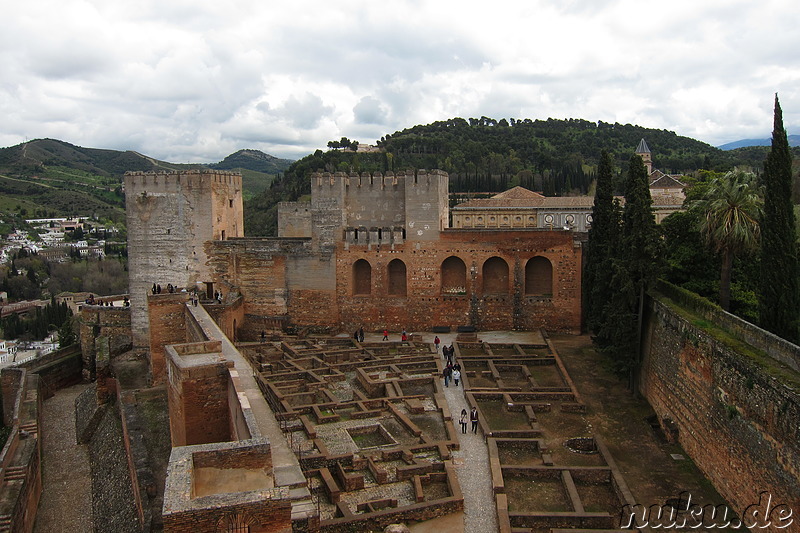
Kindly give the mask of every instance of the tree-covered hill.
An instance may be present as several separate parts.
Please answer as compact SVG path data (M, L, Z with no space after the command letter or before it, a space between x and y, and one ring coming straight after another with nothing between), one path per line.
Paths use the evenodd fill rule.
M276 174L284 172L293 162L292 160L278 158L257 150L247 149L242 149L228 156L220 162L208 165L212 169L230 170L237 169L246 169L267 174Z
M382 137L377 143L381 150L377 153L335 149L324 152L320 150L292 164L280 179L272 183L270 188L247 203L245 210L245 230L247 235L274 235L277 227L276 202L296 200L310 191L308 177L312 171L379 172L420 168L446 170L450 175L450 192L471 192L502 191L518 185L550 195L586 194L590 192L600 153L604 149L614 156L618 177L627 170L628 160L642 138L646 140L652 152L653 166L667 173L690 173L700 169L724 171L741 164L760 172L768 147L751 147L725 151L694 139L680 136L671 131L574 119L563 120L495 119L483 117L468 119L456 118L413 127ZM617 178L615 189L620 193L621 181Z
M124 222L124 197L122 187L123 176L126 171L165 171L205 167L237 170L243 174L243 196L247 199L267 188L275 175L285 169L292 162L274 157L256 150L243 150L225 158L222 162L210 165L192 164L176 164L158 160L136 152L79 147L63 141L51 139L37 139L14 146L0 149L0 213L13 213L30 217L61 216L98 216Z

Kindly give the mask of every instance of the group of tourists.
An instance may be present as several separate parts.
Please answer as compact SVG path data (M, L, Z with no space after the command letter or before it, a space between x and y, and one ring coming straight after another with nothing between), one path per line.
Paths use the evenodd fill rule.
M443 373L444 382L446 387L450 387L448 386L451 379L457 388L461 379L461 365L458 363L453 364L452 362L448 362L444 368Z
M478 424L478 412L476 407L473 407L468 415L466 408L461 410L460 423L462 434L467 434L467 425L468 419L471 423L471 429L473 433L477 434Z
M364 331L363 327L360 327L359 329L354 332L353 336L354 340L355 340L362 343L364 342Z

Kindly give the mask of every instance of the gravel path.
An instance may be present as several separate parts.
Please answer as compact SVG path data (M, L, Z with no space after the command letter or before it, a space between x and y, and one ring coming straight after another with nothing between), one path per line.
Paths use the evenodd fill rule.
M92 532L91 478L89 468L88 452L86 446L76 444L75 423L75 398L90 385L82 384L57 391L54 396L43 402L42 425L40 432L43 438L42 477L43 489L33 533L69 532L76 533Z
M471 432L471 423L468 423L466 435L461 433L459 422L461 409L469 410L462 384L457 387L451 382L449 387L443 387L454 424L458 432L460 451L454 452L455 468L464 498L464 533L486 533L498 530L495 501L492 489L487 445L479 427L477 435Z

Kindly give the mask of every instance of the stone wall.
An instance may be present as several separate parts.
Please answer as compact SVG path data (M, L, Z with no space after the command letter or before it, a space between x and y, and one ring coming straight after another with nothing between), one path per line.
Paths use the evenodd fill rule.
M146 298L154 284L160 284L165 292L169 283L180 288L192 288L210 280L204 249L205 242L243 236L243 220L241 176L237 173L204 169L161 173L128 172L125 176L126 204L129 258L129 290L132 307L133 341L135 347L147 347L149 343Z
M676 438L720 493L738 513L760 502L760 493L767 490L772 496L772 506L787 504L797 510L800 491L800 445L797 440L797 429L800 425L800 402L796 390L800 381L795 373L757 349L731 337L723 342L721 334L712 335L709 331L718 331L711 322L678 306L663 295L650 302L646 318L640 384L642 393L650 402L667 434ZM773 523L767 531L781 531L773 514Z
M78 345L74 345L50 353L44 356L36 358L16 366L19 368L23 368L40 376L43 399L49 398L56 390L82 382L82 362L81 351Z
M231 439L231 426L229 404L228 405L230 380L228 369L232 364L225 361L220 352L220 343L216 341L182 346L193 348L190 353L180 353L175 349L181 346L167 346L167 353L169 369L168 398L170 413L170 428L173 447L227 441Z
M143 526L142 519L137 508L137 496L131 474L125 436L119 412L113 403L101 407L98 424L88 443L89 458L91 466L91 485L93 522L98 531L113 531L121 533L141 533Z
M150 374L152 385L163 383L166 378L166 362L165 345L183 343L187 341L187 331L185 315L186 304L189 296L185 293L178 293L174 294L160 294L147 297L147 304L150 315L149 321L150 347Z
M469 324L481 329L533 329L544 327L556 331L578 332L580 328L580 248L569 231L496 231L449 230L440 234L440 239L423 243L408 241L387 247L338 243L334 254L314 253L307 247L308 241L276 239L245 239L213 243L208 247L216 278L225 279L244 297L244 313L250 317L289 316L297 326L327 326L349 331L361 326L371 330L426 330L433 325L456 327ZM528 260L537 256L546 258L552 266L552 293L540 295L525 294L525 266ZM465 294L451 294L442 289L442 263L450 257L457 257L466 265ZM483 266L490 258L500 258L508 268L508 282L503 293L485 292ZM365 260L371 269L370 294L354 294L354 263ZM405 294L390 294L389 263L399 259L405 266Z
M27 533L33 531L36 513L42 490L40 426L41 400L39 392L39 377L22 369L9 368L2 370L2 387L5 423L10 427L10 432L0 454L0 524L9 531L22 532Z
M94 305L83 305L78 316L80 343L83 361L83 380L88 381L95 379L95 365L98 348L96 344L98 338L105 337L108 343L109 357L113 357L127 351L132 346L131 313L131 307L110 307Z

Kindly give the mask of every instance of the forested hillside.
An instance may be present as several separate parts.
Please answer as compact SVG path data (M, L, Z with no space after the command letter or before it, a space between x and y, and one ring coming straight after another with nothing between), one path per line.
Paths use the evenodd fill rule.
M450 192L502 191L518 185L552 196L590 194L600 152L605 149L614 156L616 169L615 192L621 191L620 177L626 171L629 158L642 138L646 140L652 152L654 167L668 173L690 173L699 169L724 171L741 164L760 172L768 147L752 147L725 151L669 131L576 119L562 120L498 120L482 117L468 120L458 118L415 126L381 138L378 142L381 152L355 152L349 149L320 150L292 164L282 178L274 181L268 189L248 202L245 209L245 232L249 236L275 235L277 226L276 202L295 200L310 192L308 176L314 171L369 172L426 168L446 170L450 175Z

